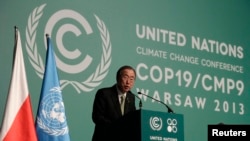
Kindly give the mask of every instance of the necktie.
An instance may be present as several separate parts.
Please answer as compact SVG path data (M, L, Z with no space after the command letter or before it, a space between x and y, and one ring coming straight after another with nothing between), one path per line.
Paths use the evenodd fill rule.
M122 116L124 114L124 110L125 100L125 96L121 96L120 99L121 97L120 109L121 107Z

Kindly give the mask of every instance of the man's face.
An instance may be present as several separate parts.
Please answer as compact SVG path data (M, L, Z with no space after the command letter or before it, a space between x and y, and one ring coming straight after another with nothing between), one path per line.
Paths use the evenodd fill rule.
M118 81L118 85L120 89L121 92L123 93L127 92L132 89L132 88L134 85L135 79L136 77L134 71L130 69L126 69L122 71L121 74L120 79Z

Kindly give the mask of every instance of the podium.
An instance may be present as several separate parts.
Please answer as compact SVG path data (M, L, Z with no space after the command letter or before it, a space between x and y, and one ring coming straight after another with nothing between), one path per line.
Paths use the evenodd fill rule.
M141 109L127 114L120 119L112 125L111 129L111 133L108 138L108 140L117 141L184 141L184 124L183 115L181 114L162 112Z

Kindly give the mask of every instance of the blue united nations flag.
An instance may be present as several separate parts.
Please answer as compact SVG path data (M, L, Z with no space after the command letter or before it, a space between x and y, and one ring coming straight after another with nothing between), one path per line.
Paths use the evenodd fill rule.
M46 60L45 69L42 86L40 98L39 105L36 118L36 128L38 139L40 141L70 141L69 132L69 130L67 124L65 113L64 102L63 104L62 94L59 81L56 65L53 48L51 41L51 40L47 35L47 49Z

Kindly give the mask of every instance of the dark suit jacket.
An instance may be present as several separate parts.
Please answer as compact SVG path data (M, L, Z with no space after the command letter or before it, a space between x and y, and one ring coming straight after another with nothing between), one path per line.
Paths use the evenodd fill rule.
M103 88L98 90L95 96L95 99L93 105L92 119L95 124L95 127L93 136L92 141L96 141L111 140L106 138L108 134L109 136L110 134L110 128L115 121L122 117L119 100L116 85L111 86L113 87ZM135 96L129 91L126 96L124 111L124 115L132 111L136 111L135 102Z

